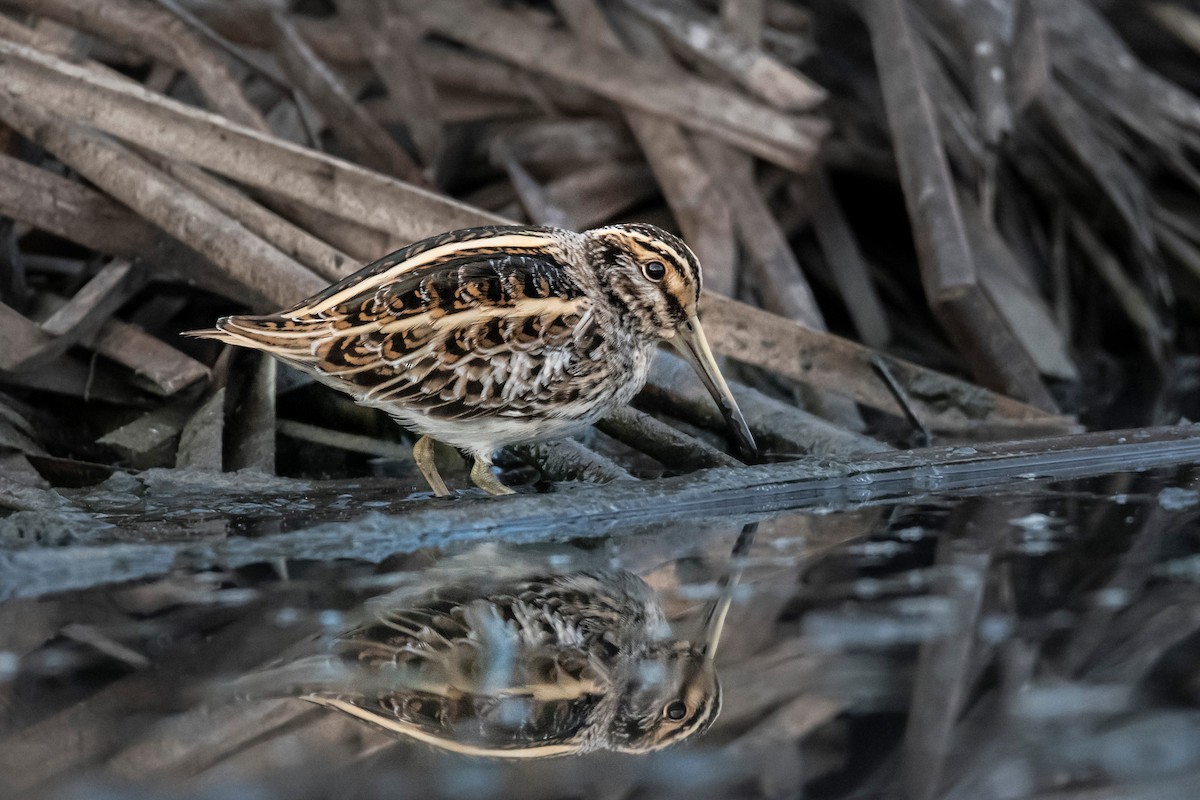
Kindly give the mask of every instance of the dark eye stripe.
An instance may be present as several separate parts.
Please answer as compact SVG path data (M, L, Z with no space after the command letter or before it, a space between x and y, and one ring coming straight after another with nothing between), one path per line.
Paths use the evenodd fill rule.
M672 316L679 319L684 319L687 315L681 302L671 292L667 291L662 293L665 299Z
M638 244L651 251L665 258L669 264L678 271L690 272L698 285L701 279L699 266L683 242L665 231L660 231L653 229L648 231L638 231L639 235L635 237ZM680 270L680 264L687 264L687 270ZM671 240L678 243L678 247Z

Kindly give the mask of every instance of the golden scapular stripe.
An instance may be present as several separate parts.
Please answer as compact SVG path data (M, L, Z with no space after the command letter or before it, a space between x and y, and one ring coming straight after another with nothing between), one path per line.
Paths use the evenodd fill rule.
M539 746L510 748L490 747L455 741L429 732L414 724L377 712L373 712L342 700L306 695L303 699L340 710L362 720L447 751L474 756L521 759L542 758L579 752L579 747L571 744L548 744Z
M352 285L311 306L298 308L289 312L289 316L317 315L348 301L358 295L388 283L395 282L400 276L426 265L473 250L502 251L506 249L537 248L545 246L547 236L543 234L514 233L471 240L451 242L431 248L399 263L388 269L361 282Z

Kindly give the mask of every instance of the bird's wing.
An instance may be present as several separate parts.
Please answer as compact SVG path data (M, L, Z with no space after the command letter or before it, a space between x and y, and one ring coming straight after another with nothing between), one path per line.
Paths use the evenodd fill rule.
M460 231L398 251L287 311L268 316L231 316L218 321L218 331L206 334L232 344L262 350L294 364L351 393L361 401L384 404L398 402L442 418L465 418L497 412L526 417L531 409L568 403L583 391L577 355L594 351L600 342L600 331L591 318L591 303L567 271L558 232L537 228L489 228Z

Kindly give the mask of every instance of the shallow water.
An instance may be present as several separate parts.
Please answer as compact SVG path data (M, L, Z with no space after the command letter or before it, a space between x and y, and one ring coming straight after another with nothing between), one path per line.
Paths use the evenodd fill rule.
M389 558L263 559L192 570L176 560L163 577L0 604L2 623L0 776L13 796L76 797L873 797L1173 797L1200 773L1200 526L1200 499L1193 470L1171 469L1056 482L1030 478L997 491L952 496L931 485L922 496L855 506L845 502L762 518L747 553L729 558L743 521L725 518L619 529L524 546L403 542ZM267 537L317 524L351 539L397 501L386 482L244 487L238 500L199 484L189 493L151 479L113 478L88 506L91 522L63 535L110 544L155 528L168 542ZM653 643L702 641L706 614L725 597L732 602L715 657L723 704L713 726L652 754L615 752L610 748L647 749L625 717L587 716L609 694L675 689ZM596 665L579 669L570 652L581 627L540 634L537 653L512 637L520 621L479 611L481 599L513 593L514 580L603 575L573 595L575 607L593 603L595 593L663 616L670 630L596 612L583 625L610 626ZM395 643L362 645L372 624L428 612L431 592L459 598L473 628L465 657L399 659ZM421 724L390 732L299 697L335 698ZM390 653L382 669L360 655L372 646ZM595 752L551 758L516 758L595 746ZM559 662L547 672L547 646Z

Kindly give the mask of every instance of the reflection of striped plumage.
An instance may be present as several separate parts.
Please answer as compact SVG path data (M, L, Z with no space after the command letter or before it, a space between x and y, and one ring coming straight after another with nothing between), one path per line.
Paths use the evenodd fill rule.
M587 425L631 399L645 382L654 347L661 338L677 343L695 365L745 443L750 438L713 360L695 314L702 279L696 258L681 240L650 225L618 225L581 233L542 227L495 227L466 229L434 237L393 253L288 310L267 316L232 316L219 319L216 329L195 334L265 351L354 396L359 402L384 408L403 426L423 434L414 455L436 492L448 493L434 466L429 439L439 440L476 456L475 482L492 493L509 492L488 470L494 449L508 444L561 437Z
M340 637L336 649L363 689L344 687L307 693L306 699L346 713L392 733L459 753L508 758L536 758L606 749L643 753L676 744L708 729L720 711L720 690L711 658L716 643L673 640L654 592L638 577L627 572L593 571L551 575L529 575L492 581L482 577L444 585L414 598L402 592L371 601L367 622Z

